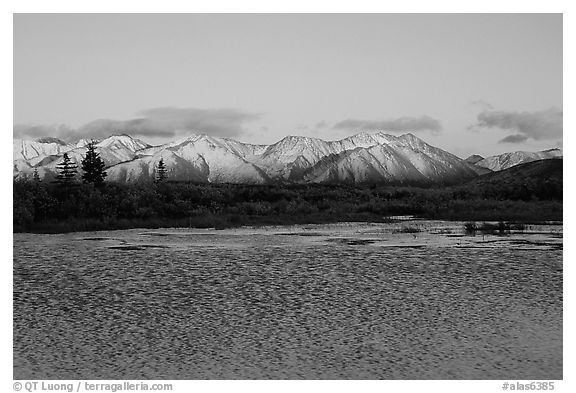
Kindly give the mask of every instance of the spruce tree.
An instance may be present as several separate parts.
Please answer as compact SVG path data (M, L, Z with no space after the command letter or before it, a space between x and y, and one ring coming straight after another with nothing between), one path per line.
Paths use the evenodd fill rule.
M156 174L156 182L161 183L159 182L164 182L167 178L167 170L162 157L158 163Z
M105 165L99 154L96 150L95 141L92 141L87 144L87 152L81 163L82 168L83 172L82 177L84 183L94 183L95 185L99 185L103 183L105 178L107 174L104 170Z
M33 177L33 181L36 183L40 183L41 181L41 179L38 172L38 168L34 168Z
M77 166L69 157L67 153L64 153L63 157L63 161L56 166L59 172L56 177L56 182L63 185L69 185L74 182L77 171Z

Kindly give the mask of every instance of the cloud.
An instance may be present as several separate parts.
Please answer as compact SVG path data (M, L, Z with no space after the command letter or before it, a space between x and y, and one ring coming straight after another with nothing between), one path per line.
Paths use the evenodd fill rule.
M113 134L124 133L134 136L147 137L164 137L169 138L192 132L201 133L222 137L236 137L243 133L243 124L261 118L258 114L247 113L234 109L209 109L162 107L148 109L140 112L138 118L126 120L98 119L84 125L75 130L66 126L36 126L14 125L14 137L21 137L36 138L50 136L66 140L70 140L82 138L92 138L99 139L107 137Z
M13 126L13 138L30 139L37 139L45 137L56 137L60 139L68 139L70 136L75 134L75 130L65 125L40 125L18 124Z
M329 124L325 121L323 120L321 121L317 123L316 122L315 128L320 129L328 127Z
M338 129L369 130L380 130L404 132L409 131L414 132L428 130L436 133L441 131L442 127L440 121L425 115L418 117L403 117L396 119L377 121L349 119L340 122L334 125L333 128Z
M551 108L547 110L530 112L496 111L484 111L478 114L478 123L471 127L493 128L497 128L514 131L518 134L503 139L502 142L511 142L518 143L520 135L525 137L524 141L529 138L537 140L545 140L561 138L563 131L563 112L556 108Z
M304 130L310 132L316 132L322 129L328 128L329 124L329 123L323 120L320 121L312 125L302 124L297 125L295 128L297 130Z
M527 136L520 134L514 134L516 135L511 135L504 138L499 141L499 143L521 143L527 140L528 138Z
M485 101L481 100L476 100L471 102L472 105L480 106L484 112L485 111L493 110L494 108L491 104Z
M107 119L98 119L84 125L77 130L77 136L84 138L88 137L98 139L105 138L113 134L119 134L124 133L133 135L144 136L149 134L156 135L157 133L164 133L165 131L161 130L155 131L149 128L150 126L146 119L134 119L122 121Z
M183 130L189 131L192 130L200 131L207 134L223 137L234 137L242 134L242 125L246 122L258 120L261 116L258 114L247 113L234 109L205 109L165 107L149 109L141 112L144 116L146 120L145 124L161 130L165 133Z

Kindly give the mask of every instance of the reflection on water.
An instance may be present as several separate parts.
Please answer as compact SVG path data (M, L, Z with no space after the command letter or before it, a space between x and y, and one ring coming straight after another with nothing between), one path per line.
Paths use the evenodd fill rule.
M399 224L349 224L225 230L135 230L52 235L14 234L14 379L225 379L229 378L316 379L562 379L562 226L536 227L508 236L462 236L460 225L438 222L419 222L418 231L404 232Z

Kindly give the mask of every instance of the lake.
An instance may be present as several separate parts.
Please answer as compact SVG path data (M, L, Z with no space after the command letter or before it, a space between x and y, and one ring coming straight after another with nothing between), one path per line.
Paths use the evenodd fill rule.
M14 313L14 379L518 379L539 380L562 379L562 225L536 225L503 233L466 235L463 223L434 221L407 221L387 224L351 223L232 229L143 229L57 234L14 234L13 289Z

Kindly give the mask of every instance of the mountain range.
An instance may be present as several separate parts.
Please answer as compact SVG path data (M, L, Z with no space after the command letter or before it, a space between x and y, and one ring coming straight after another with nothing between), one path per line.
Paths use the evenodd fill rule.
M157 146L152 146L128 135L114 135L97 142L97 150L106 165L107 181L128 182L150 181L155 178L158 161L163 158L170 180L221 183L263 184L279 182L296 183L369 183L382 182L408 184L419 183L455 183L471 179L487 172L538 159L561 156L562 152L557 149L536 153L519 152L511 153L509 158L491 157L463 160L453 154L432 146L410 133L399 136L390 135L383 132L369 133L364 132L336 141L327 141L316 138L297 136L289 136L271 145L259 145L243 143L233 139L215 137L202 134L195 134L180 140ZM41 178L53 179L64 153L79 164L86 152L89 140L84 139L73 143L67 143L54 138L45 138L35 141L13 139L13 174L15 178L31 177L35 170Z
M466 161L475 165L489 169L492 171L499 171L513 167L517 165L540 160L559 158L562 158L563 154L561 149L556 148L538 152L516 151L488 157L484 158L478 155L473 155L467 158Z

